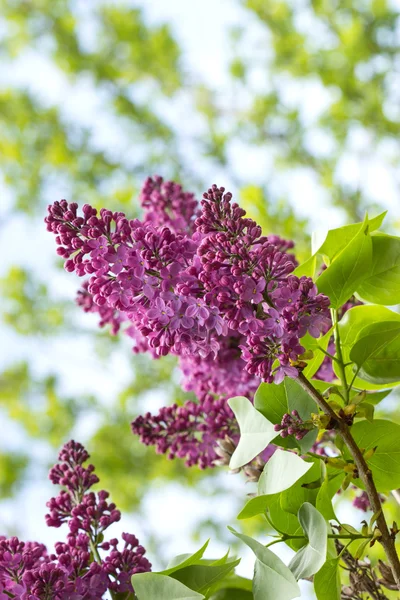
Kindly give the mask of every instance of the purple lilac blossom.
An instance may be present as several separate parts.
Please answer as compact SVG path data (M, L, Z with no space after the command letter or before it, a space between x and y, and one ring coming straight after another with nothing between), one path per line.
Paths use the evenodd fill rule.
M59 527L63 523L68 523L69 531L66 541L56 543L54 553L49 553L43 544L32 542L23 542L14 537L8 539L0 535L0 600L16 599L21 600L101 600L109 589L118 593L134 592L129 580L134 573L150 571L151 565L144 556L145 551L135 536L127 533L122 533L123 548L117 551L118 539L103 542L103 532L114 522L120 519L120 513L112 503L107 503L108 492L101 491L96 494L88 490L99 481L95 474L93 465L83 466L90 456L81 444L71 441L60 450L59 461L51 470L49 476L53 484L64 486L59 495L48 502L49 513L46 517L47 526ZM102 558L104 551L109 553Z
M213 464L212 446L234 421L225 401L232 395L238 395L237 383L245 396L251 397L260 381L280 383L286 376L296 378L298 374L297 360L304 351L299 339L308 332L315 337L329 328L329 298L318 293L311 278L292 275L297 262L289 251L294 245L274 235L262 237L261 229L232 199L231 194L214 185L204 195L200 205L177 184L154 177L145 182L140 197L144 213L143 220L129 219L122 213L101 209L99 213L89 205L84 205L79 216L77 204L63 200L50 206L46 221L48 230L55 234L59 255L65 258L65 270L89 277L79 295L79 302L87 312L99 312L101 324L110 323L114 334L122 325L134 341L134 351L147 351L155 358L171 353L177 355L183 371L183 387L195 391L199 401L196 407L186 404L184 421L172 426L170 414L168 425L162 421L162 415L146 417L148 424L136 419L132 428L147 443L154 443L158 450L185 457L189 464ZM205 408L203 394L207 396L207 409L220 412L217 426L210 423ZM226 350L233 339L234 353L226 363ZM192 368L201 373L200 380L194 385ZM218 378L229 383L225 387L214 384Z

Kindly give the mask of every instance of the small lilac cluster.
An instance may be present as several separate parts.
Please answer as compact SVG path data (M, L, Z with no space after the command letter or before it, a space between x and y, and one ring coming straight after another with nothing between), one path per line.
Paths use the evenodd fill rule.
M146 414L137 418L132 424L132 432L139 436L142 443L155 446L158 453L166 453L169 459L177 457L185 459L187 466L197 465L202 469L212 466L217 457L215 450L216 441L237 431L237 425L231 411L224 398L206 400L200 404L189 401L182 406L173 405L162 408L157 415Z
M226 399L239 393L251 398L260 381L280 383L285 376L298 377L298 359L305 352L299 340L308 332L316 338L330 326L328 298L318 293L311 279L292 275L297 262L289 251L294 245L275 236L261 236L261 229L232 199L231 194L215 185L205 193L200 205L178 185L157 177L146 180L140 196L144 214L143 220L128 220L124 214L101 209L99 214L90 205L84 205L80 217L75 203L69 204L64 200L51 204L46 221L48 230L55 234L59 255L65 258L65 270L89 277L77 300L87 312L99 312L101 324L110 323L114 334L124 322L126 333L134 339L134 351L146 351L156 358L171 353L178 356L183 374L183 387L197 394L199 402L163 410L156 416L136 419L132 429L147 444L156 444L158 451L169 452L169 456L184 456L189 464L211 465L216 457L213 449L216 440L225 436L233 421L233 416L226 404ZM217 425L211 423L209 415L218 413Z
M281 423L274 426L275 431L279 432L280 436L283 438L289 437L287 436L292 435L299 441L314 427L310 422L304 422L300 416L297 410L292 410L291 414L287 413L283 415Z
M64 488L57 497L50 500L47 505L50 511L46 518L47 526L59 527L64 523L68 523L69 531L66 541L57 543L53 553L49 553L43 544L28 542L22 542L15 538L0 537L0 600L18 599L26 600L99 600L108 591L125 594L133 592L130 580L134 573L150 571L151 565L144 556L145 552L135 536L127 533L122 534L124 546L121 551L117 550L118 540L114 539L104 543L104 531L113 523L120 520L120 513L113 504L107 502L108 493L102 490L97 494L88 491L98 480L93 465L82 466L90 458L83 446L71 440L59 453L60 462L50 470L50 480ZM110 552L102 559L100 555L101 551Z

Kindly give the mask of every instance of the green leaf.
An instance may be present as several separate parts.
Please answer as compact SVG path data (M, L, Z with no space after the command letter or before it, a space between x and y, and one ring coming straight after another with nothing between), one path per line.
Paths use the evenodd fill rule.
M318 492L316 500L316 507L326 520L337 520L332 504L332 498L340 488L345 476L345 473L340 473L331 478L328 477L328 471Z
M385 307L376 305L365 305L355 307L346 312L343 318L339 323L339 330L342 347L343 359L346 364L350 361L350 352L353 345L354 345L362 330L367 325L385 321L391 321L398 320L400 323L400 315ZM354 384L357 389L375 390L387 387L393 387L393 384L378 385L356 378ZM345 368L347 380L350 382L354 374L352 365L350 365ZM338 367L334 362L334 370L338 376Z
M308 503L304 503L298 513L298 518L304 532L308 539L308 544L299 550L290 562L289 567L297 579L310 577L319 571L326 561L327 553L327 540L328 530L326 522L324 518L315 507Z
M303 535L303 532L298 520L297 515L287 512L282 508L280 500L281 495L277 495L272 497L267 497L272 499L268 507L268 515L274 526L278 530L288 535ZM285 543L294 550L297 550L304 545L306 540L304 538L300 539L285 540ZM298 483L295 484L297 487Z
M262 413L268 420L275 424L280 423L284 414L291 413L294 409L298 411L300 416L303 420L310 419L311 412L315 412L316 408L314 401L309 396L294 379L286 378L280 385L261 383L255 395L254 404L258 411ZM289 438L293 443L292 447L299 447L303 453L307 452L315 442L317 431L315 430L307 434L302 440L298 442ZM279 438L273 441L279 446L282 439L284 442L287 438Z
M261 495L250 499L243 508L238 515L236 519L241 520L251 518L260 514L264 514L269 505L280 495Z
M398 320L373 323L363 328L350 352L350 360L356 364L361 378L376 384L394 383L400 380L400 323Z
M400 425L394 423L386 420L375 419L371 424L369 421L361 421L357 422L352 426L351 431L353 437L359 448L367 450L377 447L372 457L368 459L367 463L372 472L376 486L380 492L386 492L400 487ZM362 488L364 487L360 480L356 480L355 484ZM346 448L344 452L347 457L351 458Z
M303 375L308 379L311 379L320 367L325 357L326 356L322 350L327 350L330 339L332 335L332 328L325 335L317 339L308 334L301 339L301 345L308 350L312 350L313 354L313 358L307 361L307 365L303 371Z
M341 596L341 585L339 569L339 559L329 559L314 576L314 590L318 600L340 600Z
M370 276L363 281L357 292L364 300L374 303L386 305L394 305L400 303L400 238L381 234L373 236L372 241L373 256Z
M369 539L360 542L356 548L354 554L354 558L358 560L362 559L366 551L366 550L370 543Z
M332 262L340 252L350 243L360 230L360 228L365 222L363 223L358 223L346 225L332 230L329 230L323 243L319 245L318 238L321 237L314 233L313 236L313 248L312 250L314 254L320 254L329 258ZM386 211L368 221L369 231L371 232L379 229L388 211Z
M304 276L314 278L316 267L316 255L312 255L308 260L301 264L294 270L293 274L300 278L300 277Z
M327 260L327 264L331 263L338 255L354 238L366 221L348 225L328 231L323 237L324 241L322 243L321 236L317 233L313 233L312 240L312 254L305 262L301 264L295 269L294 274L298 277L305 276L314 278L317 264L317 256L322 254ZM369 232L374 231L380 227L387 212L387 210L371 220L366 219L369 227Z
M219 591L211 596L209 600L253 600L253 595L251 591L247 591L228 587Z
M284 513L283 519L286 525L290 517L287 510L296 515L300 506L307 500L313 500L317 494L317 490L312 490L302 487L302 483L309 483L320 476L320 469L319 462L306 462L293 453L277 450L265 466L259 482L258 495L248 501L237 517L240 520L247 519L265 513L267 509L276 504L280 507L274 510L275 518L279 518L279 512ZM276 455L279 455L268 476L263 480L264 472ZM280 454L287 455L296 459L289 458L286 468L286 455L281 463ZM281 522L274 522L278 528L284 529L285 525ZM295 518L292 524L298 529L297 519ZM299 465L301 472L294 468ZM281 465L282 473L279 473L279 465ZM283 504L281 508L281 495L283 499ZM286 487L291 479L291 486ZM300 459L304 464L298 463ZM277 490L274 494L271 490ZM275 482L275 472L277 478Z
M300 596L300 589L292 573L286 565L270 550L249 536L239 533L229 527L230 531L252 549L257 559L255 564L253 584L253 595L255 600L287 600L291 600Z
M273 424L264 417L252 404L249 400L243 397L234 397L229 400L228 403L234 413L239 425L240 431L240 438L239 443L232 456L229 465L232 470L238 468L248 463L256 456L265 449L268 444L276 437L276 432Z
M218 583L214 586L209 600L253 600L252 589L252 581L237 575L231 575L228 579Z
M265 466L258 483L258 495L270 495L279 493L289 488L312 468L313 462L306 462L294 453L281 450L276 450Z
M150 572L148 573L139 573L132 576L132 585L134 589L137 600L159 600L162 598L168 598L168 600L204 600L205 596L190 589L179 581L165 575Z
M200 561L204 554L209 544L209 540L207 540L203 546L199 550L192 554L185 554L179 555L173 558L168 565L167 569L159 572L164 575L169 575L177 570L191 565L196 563Z
M304 475L290 488L282 492L280 496L280 505L283 510L297 516L299 510L304 503L307 502L315 504L319 488L322 482L321 475L321 466L323 463L319 460L314 460L312 468ZM311 483L312 487L304 487L310 485Z
M194 564L175 571L170 576L178 580L189 588L197 592L206 594L206 593L214 584L223 579L240 563L240 559L236 559L221 565Z
M353 295L361 281L366 278L370 270L372 258L372 243L369 231L368 221L367 216L358 232L352 240L341 250L328 267L316 280L316 284L319 292L327 295L330 299L332 308L338 308L342 305Z

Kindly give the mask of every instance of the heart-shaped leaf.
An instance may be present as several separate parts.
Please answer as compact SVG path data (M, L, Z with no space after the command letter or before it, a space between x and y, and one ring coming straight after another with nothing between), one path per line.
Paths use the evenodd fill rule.
M230 531L252 549L256 557L253 584L253 592L254 600L291 600L300 596L300 589L290 569L270 550L249 536L239 533L229 527Z
M246 397L234 397L229 400L228 403L234 413L239 425L240 431L240 438L239 443L232 456L229 465L231 469L237 469L248 463L255 457L264 450L269 443L276 437L276 432L273 424L264 417L253 405Z
M350 360L355 363L360 377L375 384L384 383L382 384L394 383L400 380L400 321L395 320L373 323L363 328L350 352Z
M366 217L358 232L354 237L335 257L329 266L321 274L315 282L320 293L326 294L330 299L332 308L338 308L351 297L359 285L367 276L370 271L372 259L372 243L369 229L368 218Z
M139 573L132 576L132 585L134 589L137 600L159 600L163 598L170 600L204 600L205 596L190 589L179 581L168 576L150 572L148 573Z
M373 254L371 271L369 277L365 279L359 287L357 291L361 297L369 302L386 305L394 305L399 303L400 295L400 237L384 235L374 235L372 239Z
M306 501L300 508L298 514L298 519L305 534L308 539L308 543L298 551L291 561L289 567L297 579L306 578L310 577L319 571L326 561L327 555L327 542L328 528L325 519L317 509Z
M258 495L269 495L281 492L289 488L299 479L313 467L313 462L306 462L294 453L278 449L272 456L267 463L264 468L258 483Z

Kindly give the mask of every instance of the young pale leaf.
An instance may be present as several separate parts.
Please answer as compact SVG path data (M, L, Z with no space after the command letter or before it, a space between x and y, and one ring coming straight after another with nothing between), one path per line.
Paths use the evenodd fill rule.
M324 518L314 506L307 502L303 504L298 513L298 518L304 532L308 539L308 544L299 550L290 562L289 567L297 579L310 577L319 571L326 561L327 553L327 540L328 530L326 522Z
M357 293L365 300L369 302L386 305L392 305L399 304L400 300L400 238L386 235L376 235L372 237L372 246L373 252L371 273L362 283L357 290Z
M139 573L132 576L132 585L134 589L137 600L159 600L162 598L168 598L168 600L204 600L205 596L190 589L180 582L170 577L156 573Z
M341 585L339 569L339 559L329 559L314 576L314 590L318 600L340 600L341 596Z
M361 378L376 384L382 383L383 384L394 383L400 380L400 321L395 320L375 323L368 325L362 329L356 342L350 352L350 360L356 364Z
M274 424L267 420L252 404L249 400L243 397L234 397L229 400L228 403L234 413L239 425L240 431L240 438L239 443L233 454L229 465L231 469L236 469L250 462L256 456L265 449L268 444L276 437L276 432L274 429Z
M279 493L289 488L306 473L313 466L313 462L306 462L294 453L281 450L276 450L264 468L258 483L258 495L270 495Z
M254 600L285 600L289 600L300 597L300 589L290 569L270 550L249 536L239 533L229 527L229 530L251 548L257 558L255 566L253 585L253 594Z
M319 292L327 295L330 299L332 308L338 308L351 297L359 285L367 276L370 271L372 259L372 245L367 216L358 232L352 240L343 248L330 265L316 280L316 284Z
M367 463L373 474L375 484L379 492L386 492L400 487L400 425L394 423L386 420L375 419L372 423L368 421L360 421L354 424L351 430L352 435L359 448L367 450L376 448L374 454L368 459ZM360 480L356 480L355 484L362 488L364 487ZM349 457L347 450L345 450L345 455Z

